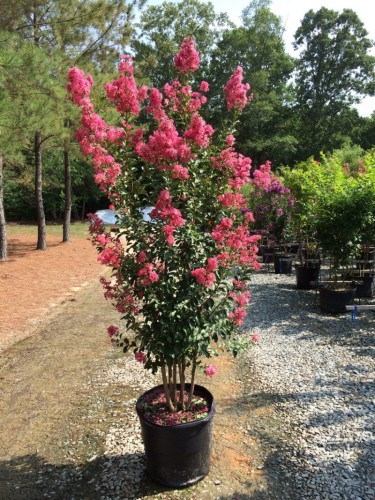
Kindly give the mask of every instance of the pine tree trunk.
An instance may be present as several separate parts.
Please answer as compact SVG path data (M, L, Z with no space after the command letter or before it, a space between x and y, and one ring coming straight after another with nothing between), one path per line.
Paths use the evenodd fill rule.
M41 145L42 141L41 132L37 131L35 134L34 152L35 156L35 193L37 213L38 237L37 246L37 250L46 250L47 246L46 241L46 226L44 208L43 198L42 191L42 150Z
M64 210L63 231L63 242L70 242L71 240L70 230L71 218L71 180L70 157L68 147L69 146L65 146L64 151L64 167L65 189L65 206Z
M4 260L8 258L7 247L6 222L5 215L3 200L3 159L0 154L0 260Z

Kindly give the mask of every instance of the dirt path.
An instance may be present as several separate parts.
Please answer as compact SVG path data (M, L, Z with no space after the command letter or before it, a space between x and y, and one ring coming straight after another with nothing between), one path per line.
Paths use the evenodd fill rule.
M111 459L104 454L106 436L111 425L120 418L124 418L123 409L127 399L134 396L121 384L106 383L106 374L113 363L121 364L124 356L107 341L105 330L107 325L118 320L118 316L104 299L97 279L90 280L66 300L61 300L66 291L62 289L53 313L42 316L30 336L3 351L0 360L0 499L29 500L45 498L68 499L103 499L96 487L105 463ZM276 471L263 466L271 454L275 439L269 443L266 433L258 434L254 432L261 417L264 428L270 429L274 439L281 427L275 418L271 402L259 405L249 400L249 394L256 389L256 383L250 384L251 368L240 362L234 364L228 356L219 359L219 375L209 382L201 380L214 394L217 405L217 414L215 418L212 469L208 477L193 487L179 492L166 491L150 482L146 474L142 476L142 498L241 499L281 498L278 493L280 487ZM123 498L107 494L106 499Z
M16 238L9 238L9 260L0 262L0 349L9 346L15 341L27 337L33 330L37 329L41 321L52 314L58 305L73 298L76 291L86 282L98 276L102 270L96 259L96 251L87 238L77 237L73 239L72 243L61 243L61 237L47 236L47 251L35 251L35 236L21 235Z

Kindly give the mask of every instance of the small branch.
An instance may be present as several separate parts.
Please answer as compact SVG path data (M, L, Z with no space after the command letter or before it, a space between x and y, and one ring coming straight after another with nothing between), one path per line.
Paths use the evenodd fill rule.
M185 362L184 359L182 363L177 366L179 366L180 384L180 398L181 410L185 410L184 394L185 390Z
M196 368L196 359L194 359L193 362L192 366L191 383L188 400L187 406L190 408L194 391L195 380Z
M166 370L165 366L163 365L161 368L163 382L164 390L166 396L167 404L168 407L171 412L175 412L177 410L176 409L173 404L170 397L168 385Z
M176 361L174 361L173 366L173 381L172 396L172 400L175 405L177 401L177 365Z

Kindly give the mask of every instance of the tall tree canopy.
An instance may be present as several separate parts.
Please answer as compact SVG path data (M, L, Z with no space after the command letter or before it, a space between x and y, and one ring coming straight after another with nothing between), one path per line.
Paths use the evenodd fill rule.
M290 111L288 103L290 99L288 81L293 69L293 59L286 53L283 41L283 30L281 19L270 11L270 0L257 0L250 3L243 12L242 21L242 26L226 31L213 54L210 69L213 76L213 92L220 93L234 68L240 65L244 71L244 79L250 83L253 94L253 101L243 114L239 126L239 148L242 152L251 156L258 163L270 158L280 160L288 152L292 153L295 148L295 140L288 126L288 119Z
M375 94L375 73L374 69L375 59L369 52L374 43L369 39L363 24L354 11L350 9L344 9L341 13L322 7L318 12L308 11L295 35L295 48L301 51L297 62L296 75L296 96L300 122L301 159L311 154L318 155L321 150L329 151L339 146L348 124L347 117L349 108L363 96Z
M173 2L164 2L160 5L148 7L142 14L135 33L132 39L131 45L142 72L142 76L148 78L152 85L160 88L164 83L172 80L175 76L172 61L174 55L178 50L184 38L188 36L193 37L202 57L201 68L198 78L205 74L212 50L219 38L224 28L234 27L228 18L227 14L216 14L213 4L209 2L205 3L198 0L183 0L177 3Z

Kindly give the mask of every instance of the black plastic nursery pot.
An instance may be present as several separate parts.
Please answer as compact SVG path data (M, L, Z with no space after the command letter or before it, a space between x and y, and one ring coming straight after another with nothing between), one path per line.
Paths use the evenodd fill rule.
M310 289L314 286L310 282L317 282L319 275L320 269L320 265L311 266L307 266L303 264L295 264L296 276L297 289Z
M342 313L346 312L346 305L353 305L356 294L356 287L351 288L343 290L336 290L325 287L319 288L319 304L321 309L327 312L336 313Z
M140 401L146 395L163 388L163 386L157 386L143 394L137 401L136 408L140 420L147 464L147 471L153 480L165 486L176 488L182 488L192 485L205 477L208 473L210 468L213 418L215 411L215 404L212 394L204 387L195 384L194 395L202 397L208 402L209 414L203 419L191 422L168 426L157 425L146 420L140 412ZM190 384L185 384L185 390L190 390Z
M361 276L354 272L354 273L347 275L346 277L355 281L357 285L356 290L356 298L371 298L374 296L375 288L375 276L370 274L366 274Z
M290 255L279 254L275 254L274 257L274 269L276 274L290 274L292 271L292 263L293 257Z

